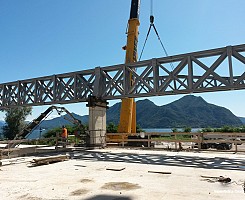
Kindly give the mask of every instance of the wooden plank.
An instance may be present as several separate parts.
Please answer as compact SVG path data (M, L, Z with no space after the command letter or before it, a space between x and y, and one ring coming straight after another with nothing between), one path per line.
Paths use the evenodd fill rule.
M227 177L219 176L220 177L210 176L206 176L202 175L201 177L206 179L207 181L214 182L218 182L227 183L231 182L231 178Z
M60 155L62 156L55 156L43 158L37 159L33 159L31 162L33 166L45 165L58 162L61 162L69 159L69 156L65 155Z
M152 173L165 174L173 174L171 172L167 172L159 171L148 171L148 173Z
M106 170L117 171L121 171L125 169L125 167L121 168L106 168Z
M198 140L196 139L185 139L187 140L179 139L166 139L162 138L160 139L123 139L125 140L119 139L109 139L105 140L109 143L118 142L124 142L122 141L127 142L154 142L152 141L157 142L184 142L182 143L187 142L187 143L190 142L196 142L197 144Z

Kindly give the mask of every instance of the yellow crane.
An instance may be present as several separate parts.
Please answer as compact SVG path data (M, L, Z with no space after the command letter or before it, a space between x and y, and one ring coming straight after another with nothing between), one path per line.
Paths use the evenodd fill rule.
M140 24L139 20L139 16L140 0L132 0L131 3L130 17L128 21L127 42L126 46L124 48L126 51L125 64L136 62L138 57L137 53L138 35L138 28ZM118 133L136 133L136 103L133 98L126 98L122 100L120 115L120 120L118 129ZM133 81L130 73L129 76L131 77L130 81L132 85Z

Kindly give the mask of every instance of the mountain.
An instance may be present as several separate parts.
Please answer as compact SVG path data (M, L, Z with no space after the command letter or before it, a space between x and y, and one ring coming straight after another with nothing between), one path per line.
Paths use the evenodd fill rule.
M193 128L210 127L220 127L225 125L238 126L242 126L241 118L236 117L231 111L223 107L217 106L206 102L203 98L191 95L187 95L169 104L161 106L156 105L148 99L142 100L137 101L137 124L144 128L175 128L189 126ZM49 128L60 127L63 125L73 124L66 120L69 117L66 115L50 120L46 120L41 123L41 127L45 129ZM116 124L119 123L121 103L116 103L107 110L107 123L112 122ZM83 124L88 124L88 115L82 116L72 113L74 117L82 121Z
M244 125L245 123L245 117L238 117L241 121Z
M0 121L0 127L4 126L5 124L5 122L1 120Z
M50 129L58 127L62 127L64 125L73 125L71 124L73 123L68 120L71 119L69 115L65 114L67 115L63 115L59 117L54 118L50 120L46 120L42 121L42 123L38 126L41 127L43 129ZM83 116L78 115L74 113L71 113L74 117L75 118L79 120L84 124L88 124L88 117L87 115Z
M182 127L186 126L195 127L220 127L226 125L240 126L242 123L239 118L234 115L231 111L225 108L211 104L207 103L203 98L191 95L187 95L178 100L166 105L160 106L156 105L148 99L137 101L137 124L140 124L141 127L148 128L163 128ZM122 104L118 103L108 109L107 114L107 122L112 122L118 125L119 117L119 111Z

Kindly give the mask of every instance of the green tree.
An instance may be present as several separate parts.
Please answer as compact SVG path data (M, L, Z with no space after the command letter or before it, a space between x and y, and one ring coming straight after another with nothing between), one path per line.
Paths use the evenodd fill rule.
M178 132L178 129L177 128L173 128L171 129L173 133L174 133Z
M136 126L136 131L137 133L144 132L145 132L145 130L141 128L141 127L138 123Z
M183 128L183 132L188 133L190 133L192 129L193 128L187 126Z
M108 134L109 133L117 133L118 129L118 126L116 125L112 122L111 122L107 125L106 129ZM136 131L137 133L144 132L145 132L145 129L144 131L138 123L136 126Z
M85 140L86 142L86 139L88 127L87 125L66 125L66 126L68 133L68 138L69 142L74 142L76 143L80 141L78 140ZM51 145L55 145L56 141L55 137L57 136L60 137L62 132L62 127L57 127L49 130L42 136L45 138L50 138L54 137L54 139L50 139L46 144Z
M111 122L107 125L106 129L108 134L109 133L117 133L118 128L117 124L116 126L113 122Z
M45 138L56 137L57 133L60 137L61 136L62 130L62 128L60 127L55 127L57 128L53 128L49 130L45 133L44 133L43 137ZM66 127L68 132L69 134L69 130L68 127Z
M214 129L210 127L206 127L208 128L202 128L200 132L214 132Z
M245 133L245 126L244 125L240 127L240 131L239 132Z
M78 135L82 136L80 135L85 135L85 133L88 129L88 126L84 125L80 126L76 125L66 125L67 131L68 131L68 135L74 135L79 132L80 134ZM49 130L43 135L45 138L56 137L56 135L57 133L60 137L62 132L62 127L57 127Z
M32 107L14 107L16 108L11 108L3 112L7 112L5 114L5 120L6 124L3 128L3 134L5 138L10 139L10 140L15 138L15 136L23 130L26 125L26 123L25 121L27 116L31 114L32 112Z

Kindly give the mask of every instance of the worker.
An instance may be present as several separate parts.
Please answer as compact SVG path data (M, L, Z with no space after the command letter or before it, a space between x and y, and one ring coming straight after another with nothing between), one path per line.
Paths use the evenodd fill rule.
M63 148L65 148L67 143L68 133L68 132L65 126L63 124L62 129L62 134L61 135L63 144Z

